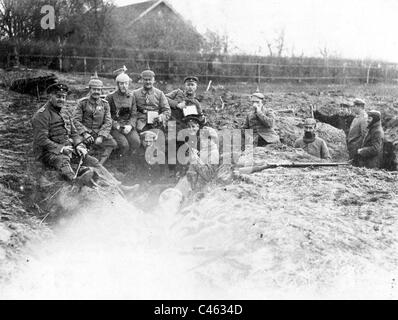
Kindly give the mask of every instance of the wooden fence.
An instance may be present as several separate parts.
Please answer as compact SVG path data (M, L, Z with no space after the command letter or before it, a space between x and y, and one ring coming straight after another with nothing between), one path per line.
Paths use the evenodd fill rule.
M5 55L0 53L0 67L7 68L15 64L17 60L23 65L29 68L45 68L62 71L89 74L93 74L95 71L104 76L111 76L113 70L117 69L124 65L128 68L128 72L133 79L138 78L141 71L148 68L153 69L159 80L174 81L180 81L187 75L196 75L202 80L206 81L213 80L228 82L275 82L279 81L292 82L322 82L335 83L360 82L364 83L387 82L396 82L398 77L398 69L396 64L365 63L357 64L342 63L331 65L326 61L322 63L309 63L305 61L299 63L290 59L278 60L273 63L255 62L232 62L230 58L221 59L217 57L212 59L197 59L193 60L171 57L160 59L155 58L117 57L69 56L34 54L21 54L17 56L9 52Z

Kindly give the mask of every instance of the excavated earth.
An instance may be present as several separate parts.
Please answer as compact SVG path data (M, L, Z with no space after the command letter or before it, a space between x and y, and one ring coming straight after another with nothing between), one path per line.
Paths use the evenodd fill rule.
M63 204L71 204L76 213L49 223L35 196L36 182L29 170L31 139L30 117L42 103L35 98L0 88L0 146L1 158L0 181L1 205L0 238L0 296L8 298L20 297L85 298L291 298L394 298L398 297L395 284L398 261L397 246L398 180L396 171L372 170L348 166L313 168L277 168L246 175L235 172L233 181L226 183L212 182L191 197L177 214L159 210L146 211L137 206L140 194L126 201L117 196L93 195L80 207L72 198L63 199ZM383 111L385 130L394 131L396 109L395 88L386 86L339 86L265 85L259 89L267 94L268 103L278 114L276 125L284 144L254 149L255 163L310 162L320 161L300 150L292 148L294 140L302 134L302 118L310 116L310 104L333 113L340 111L341 104L349 104L357 95L365 98L371 106ZM215 86L208 92L200 88L202 102L211 124L218 129L241 127L249 108L249 93L256 89L254 85L240 84L229 87ZM328 124L318 123L318 134L327 141L333 160L338 162L347 160L344 131ZM81 97L86 92L83 76L55 74L71 85L73 92L71 100ZM169 84L158 84L166 92L174 87ZM124 174L115 169L120 179ZM134 173L124 177L127 182ZM243 154L242 161L250 155Z

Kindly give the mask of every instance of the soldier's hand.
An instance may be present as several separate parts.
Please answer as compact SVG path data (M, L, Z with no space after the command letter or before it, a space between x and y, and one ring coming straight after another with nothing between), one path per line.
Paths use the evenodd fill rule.
M63 148L62 146L61 153L70 157L71 156L73 151L73 147L71 146L64 146Z
M103 142L103 137L102 136L98 136L95 140L95 144L98 145L102 144Z
M83 137L88 144L90 144L94 142L94 138L88 133L86 133L88 132L84 133Z
M81 157L85 157L86 156L88 152L86 148L84 146L80 145L76 148L76 150L77 154Z
M185 108L186 106L185 101L181 101L183 102L178 103L177 108L181 109L181 110Z
M125 127L124 125L123 133L126 134L126 135L130 133L132 129L132 126L130 125L126 125Z

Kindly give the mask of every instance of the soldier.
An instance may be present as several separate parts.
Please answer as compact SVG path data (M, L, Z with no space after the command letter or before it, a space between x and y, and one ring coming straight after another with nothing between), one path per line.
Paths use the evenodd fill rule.
M268 144L271 144L280 142L279 136L277 134L274 129L274 122L275 116L272 110L266 108L263 102L265 98L264 95L258 92L252 93L251 99L253 110L247 116L245 124L243 129L253 129L253 144L256 146L264 146Z
M89 143L94 143L96 148L100 150L99 160L100 164L104 164L112 152L117 146L117 144L110 134L112 126L112 119L108 102L100 97L103 85L102 81L96 77L92 77L89 83L90 92L88 96L79 100L77 107L74 113L73 120L79 134Z
M140 145L140 138L136 130L135 131L137 113L136 106L133 102L132 92L128 90L130 78L126 73L120 73L116 78L117 90L106 97L110 107L110 111L112 119L112 124L111 135L116 141L121 154L126 155L129 150L132 151L137 149Z
M361 146L357 151L358 155L358 165L362 167L371 168L381 168L383 159L383 145L384 133L383 129L381 125L381 112L374 110L372 110L367 113L367 117L368 131L365 137Z
M347 147L349 154L349 158L352 162L353 165L359 165L359 160L358 149L360 148L367 131L367 114L365 111L365 103L363 99L356 98L354 101L354 105L352 109L355 115L355 117L352 122L346 139Z
M197 85L199 81L197 77L193 76L187 76L184 80L184 91L180 89L177 89L165 95L171 108L171 116L170 120L175 122L175 129L176 135L182 129L186 127L186 125L183 120L183 118L189 115L194 114L201 116L203 115L202 109L200 103L196 97ZM171 163L176 163L175 154L172 150L168 155L169 165L169 170L171 175L175 175L179 174L176 170L176 165ZM168 137L168 143L172 145L174 137L176 136L172 135ZM180 141L176 141L176 151L184 142ZM169 132L171 128L169 121Z
M312 155L319 158L324 159L330 160L331 159L328 148L326 142L322 139L316 136L315 132L316 128L316 120L312 118L306 118L304 124L304 136L296 140L294 146L296 148L300 148Z
M88 166L98 166L98 160L88 155L85 143L81 143L81 138L78 134L73 122L73 120L65 105L68 89L67 85L59 83L48 87L46 92L50 94L50 100L35 113L32 119L33 133L34 137L33 142L34 152L36 159L40 161L48 167L56 169L68 181L75 181L77 177L71 166L71 160L77 160L73 155L75 153L79 156L84 158L83 165ZM82 174L77 178L81 180L87 175L92 174L89 168L83 168L78 172Z
M219 164L218 134L216 130L206 125L206 119L204 116L190 115L182 119L187 125L187 133L189 138L186 144L189 149L190 159L190 165L187 172L187 177L193 189L201 180L201 184L208 182L214 177Z
M169 104L165 95L162 91L152 86L154 85L155 79L155 73L150 70L146 70L141 73L141 77L143 81L143 87L135 90L132 93L133 99L137 109L137 123L136 128L139 133L158 127L160 124L164 129L166 125L171 113Z
M198 81L199 81L197 77L193 76L189 76L184 79L185 90L178 89L166 94L169 104L171 108L171 120L176 121L177 125L177 130L184 127L183 120L182 122L183 117L187 116L189 112L186 107L192 106L196 108L196 114L202 115L202 109L200 103L196 97L196 93Z

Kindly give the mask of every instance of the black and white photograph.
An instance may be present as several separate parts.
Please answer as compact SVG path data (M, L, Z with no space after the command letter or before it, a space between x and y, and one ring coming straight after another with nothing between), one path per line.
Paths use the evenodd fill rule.
M221 305L203 304L192 310L169 302L175 300L394 300L398 298L398 77L398 1L392 0L41 0L0 0L0 300L169 300L150 309L152 316L196 317L225 315L237 318L249 311L237 303Z

